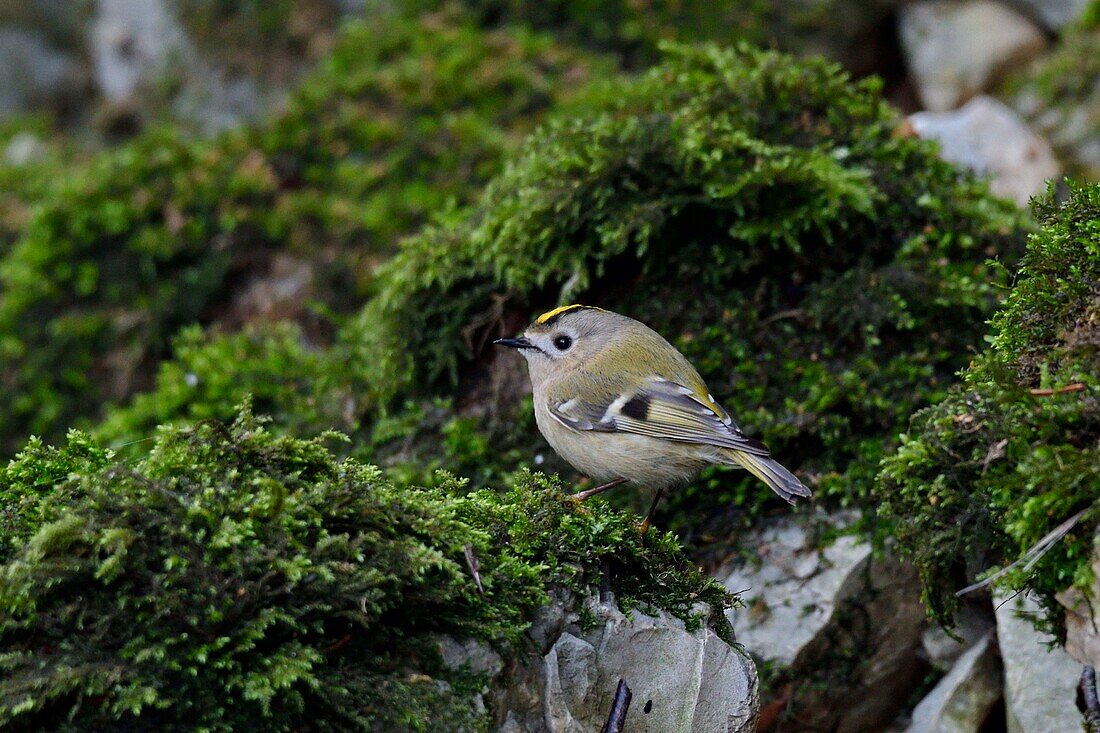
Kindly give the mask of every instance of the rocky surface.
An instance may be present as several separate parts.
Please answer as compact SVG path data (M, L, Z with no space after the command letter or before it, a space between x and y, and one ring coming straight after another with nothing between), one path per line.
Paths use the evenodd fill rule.
M783 521L743 541L743 547L757 550L760 563L734 565L718 574L727 588L740 593L747 607L729 613L739 643L760 660L788 668L792 678L820 677L818 688L798 703L798 721L786 730L815 729L853 732L879 730L902 709L907 692L923 677L924 667L916 656L926 624L913 571L888 554L877 558L869 545L846 535L821 549L797 519ZM844 525L846 517L829 517L829 524Z
M1066 638L1064 646L1067 652L1080 663L1100 668L1100 609L1097 605L1100 594L1100 537L1097 537L1098 549L1094 550L1092 567L1094 578L1089 597L1076 588L1067 589L1058 595L1058 600L1065 609Z
M899 32L902 49L923 106L932 111L949 111L994 84L1009 70L1041 54L1049 44L1042 30L1027 17L1007 6L990 0L959 2L952 0L922 0L903 7L899 14Z
M1001 696L1001 671L994 634L989 631L961 655L950 670L914 709L906 733L978 733Z
M930 626L922 635L922 650L925 657L934 668L942 672L949 672L963 654L972 649L985 637L991 633L995 626L995 619L987 603L963 603L957 612L955 621L956 625L950 632L937 625Z
M68 99L76 96L81 90L84 82L79 61L72 54L56 47L44 36L32 30L16 27L0 27L0 118L44 108L55 110L63 107Z
M1060 168L1049 143L1031 130L1011 108L991 97L979 95L957 110L948 112L918 112L909 117L910 124L920 137L935 140L940 144L942 156L947 160L965 167L989 178L993 192L1025 207L1030 197L1045 190L1047 179L1059 176Z
M1011 4L1018 8L1019 10L1040 22L1050 31L1058 31L1081 16L1088 5L1089 0L1011 0Z
M619 679L624 679L634 695L626 720L626 730L642 732L747 733L755 731L759 705L756 670L753 662L706 627L690 632L682 622L662 612L653 616L636 611L625 615L611 602L591 602L591 625L578 626L579 615L568 610L560 598L542 612L528 635L541 654L503 664L496 654L482 647L446 642L443 647L444 658L455 667L465 664L492 677L486 697L501 733L595 733L605 724Z
M1041 612L1037 603L1023 595L1012 598L995 598L998 643L1004 669L1004 691L1008 733L1045 733L1080 730L1081 718L1075 707L1076 688L1081 672L1081 665L1059 646L1051 647L1053 640L1035 629L1030 619Z

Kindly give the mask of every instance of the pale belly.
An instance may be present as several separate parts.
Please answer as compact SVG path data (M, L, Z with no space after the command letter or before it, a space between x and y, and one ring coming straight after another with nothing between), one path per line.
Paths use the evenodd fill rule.
M712 459L702 454L712 452L700 446L698 451L683 443L671 445L669 441L634 434L575 430L560 423L536 400L535 410L536 422L541 432L555 451L576 469L599 483L624 478L639 486L655 489L665 489L688 482Z

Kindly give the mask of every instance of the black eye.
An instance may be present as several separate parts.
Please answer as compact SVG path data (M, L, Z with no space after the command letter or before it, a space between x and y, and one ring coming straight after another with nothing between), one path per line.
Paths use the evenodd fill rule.
M568 349L572 344L572 339L566 335L558 335L553 341L554 346L559 350L564 351Z

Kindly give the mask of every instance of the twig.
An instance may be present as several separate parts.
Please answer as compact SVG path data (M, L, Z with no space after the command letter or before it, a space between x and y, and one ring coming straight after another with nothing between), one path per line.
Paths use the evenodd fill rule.
M479 571L479 561L474 553L471 545L467 544L463 549L467 566L475 582L480 593L484 595L484 589Z
M1100 733L1100 702L1097 692L1096 670L1091 666L1085 665L1078 685L1077 706L1083 716L1087 733Z
M971 592L987 587L1018 567L1022 565L1025 572L1029 570L1067 534L1071 531L1088 509L1086 508L1079 511L1046 535L1018 559L1009 565L983 580L966 587L956 592L955 596L962 596Z
M630 703L632 698L632 692L623 679L619 679L612 707L607 721L601 730L601 733L622 733Z
M1087 388L1084 383L1074 383L1063 387L1057 388L1030 389L1029 393L1034 396L1051 396L1059 394L1083 391Z

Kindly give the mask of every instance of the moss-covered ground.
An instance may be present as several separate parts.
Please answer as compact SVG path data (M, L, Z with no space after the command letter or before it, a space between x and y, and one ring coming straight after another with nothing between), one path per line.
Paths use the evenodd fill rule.
M1072 585L1087 589L1092 581L1090 561L1100 517L1097 504L1100 488L1100 185L1072 186L1067 202L1050 199L1035 204L1042 229L1031 237L1011 294L993 320L987 349L977 356L945 400L915 415L899 450L885 461L876 495L894 536L920 570L927 606L938 620L949 623L958 602L954 592L997 567L1007 565L1037 546L1049 532L1079 511L1085 512L1070 533L1034 562L1026 562L997 582L1003 589L1032 591L1048 609L1047 623L1057 631L1061 617L1054 594Z

